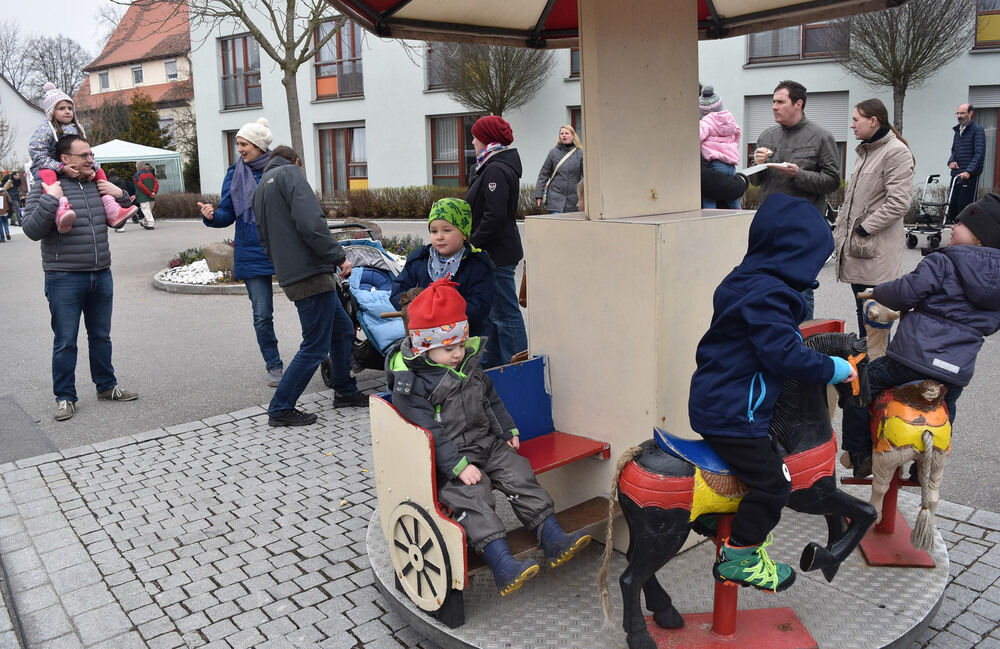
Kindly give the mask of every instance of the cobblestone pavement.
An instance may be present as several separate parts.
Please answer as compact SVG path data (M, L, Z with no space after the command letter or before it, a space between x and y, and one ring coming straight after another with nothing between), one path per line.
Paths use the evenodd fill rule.
M438 648L389 611L374 587L365 551L365 530L376 503L366 409L332 409L330 391L303 396L303 408L319 415L318 423L304 428L268 428L264 408L257 407L0 466L0 551L26 640L31 649L171 649L190 646L211 649ZM959 649L1000 647L1000 514L942 502L938 522L949 548L953 576L932 626L914 647ZM0 649L18 648L15 626L6 612L0 612Z

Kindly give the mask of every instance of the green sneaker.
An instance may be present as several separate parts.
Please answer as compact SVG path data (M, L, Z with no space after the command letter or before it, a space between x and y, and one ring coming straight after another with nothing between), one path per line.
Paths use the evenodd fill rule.
M769 533L765 542L758 546L733 547L729 545L728 539L724 544L713 568L713 575L718 582L728 582L743 586L752 586L760 590L771 592L782 592L795 582L795 573L789 565L771 560L764 549L773 542L773 536Z

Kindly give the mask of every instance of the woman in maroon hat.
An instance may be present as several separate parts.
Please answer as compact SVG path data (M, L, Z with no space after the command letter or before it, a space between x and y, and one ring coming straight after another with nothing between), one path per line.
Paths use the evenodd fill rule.
M499 116L491 115L478 119L471 129L477 160L466 199L472 210L472 224L470 243L488 252L495 265L495 292L493 304L487 323L487 338L486 367L509 363L513 355L527 349L527 336L517 297L514 278L516 266L524 255L516 222L522 167L518 152L511 146L513 135L510 124Z

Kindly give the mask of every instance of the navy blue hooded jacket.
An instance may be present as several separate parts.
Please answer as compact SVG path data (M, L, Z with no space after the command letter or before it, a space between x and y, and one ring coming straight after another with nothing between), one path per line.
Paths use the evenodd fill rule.
M689 417L691 426L697 433L738 437L763 437L767 435L773 407L786 378L815 383L827 383L834 376L834 364L830 358L803 345L798 326L806 314L806 303L800 291L815 286L815 278L833 249L834 243L829 227L816 207L807 200L774 193L767 198L756 213L749 230L748 250L741 264L733 269L716 289L713 300L714 312L710 327L699 343L696 353L697 368L692 378L689 399Z
M983 337L995 333L1000 327L1000 249L967 245L956 245L940 249L925 257L911 273L875 287L872 298L889 308L903 312L896 335L892 337L886 353L888 357L931 378L963 387L969 383L974 373L976 357L983 343Z
M223 182L220 200L214 211L213 220L202 219L207 227L220 228L227 227L235 222L234 255L234 278L241 279L263 276L271 276L275 274L275 270L260 241L256 223L244 223L235 212L230 188L236 165L235 163L228 168ZM251 170L255 181L259 183L264 170Z

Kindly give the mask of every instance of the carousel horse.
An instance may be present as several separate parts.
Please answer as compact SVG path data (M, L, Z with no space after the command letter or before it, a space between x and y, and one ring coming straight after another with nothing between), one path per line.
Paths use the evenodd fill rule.
M624 604L623 622L629 649L655 649L655 644L647 629L640 601L641 592L656 624L664 628L680 628L685 622L654 574L681 549L691 529L706 536L714 536L718 514L734 513L746 489L717 457L699 458L698 453L704 442L682 441L656 428L656 438L629 449L620 457L612 484L604 561L598 580L606 622L611 618L610 597L607 585L607 571L611 556L615 499L619 500L630 534L626 568L619 580ZM834 474L836 445L827 396L827 386L786 380L775 406L769 433L791 473L792 492L787 506L797 511L826 517L829 538L825 547L813 541L804 548L800 561L801 571L821 570L826 579L831 582L841 564L861 540L877 515L872 506L837 489ZM820 352L847 358L857 363L858 382L835 386L841 400L849 398L868 401L865 347L855 334L823 333L805 339L806 345Z
M876 522L881 520L883 499L898 468L911 461L916 461L921 489L921 508L909 540L915 548L927 551L932 549L934 541L934 514L939 500L941 484L951 445L951 427L944 397L947 390L942 384L931 380L922 380L885 390L876 399L871 408L871 427L873 438L872 473L872 492L870 502L875 508L878 517Z

